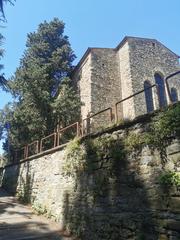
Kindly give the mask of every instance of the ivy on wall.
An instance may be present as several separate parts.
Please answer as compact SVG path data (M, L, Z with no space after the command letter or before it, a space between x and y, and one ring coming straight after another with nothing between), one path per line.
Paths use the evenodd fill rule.
M174 137L180 138L180 103L175 106L171 106L164 111L159 113L154 117L153 117L148 129L144 132L138 133L131 131L129 131L123 139L117 139L109 135L105 136L101 136L94 139L87 139L81 142L81 140L77 138L68 144L66 151L66 162L64 166L64 174L69 175L76 176L74 175L82 173L85 171L91 171L99 166L95 166L94 161L90 158L94 158L98 162L104 159L122 159L127 154L131 152L141 150L144 145L147 145L154 149L158 149L164 162L166 158L166 148L172 141ZM93 162L93 166L90 164Z

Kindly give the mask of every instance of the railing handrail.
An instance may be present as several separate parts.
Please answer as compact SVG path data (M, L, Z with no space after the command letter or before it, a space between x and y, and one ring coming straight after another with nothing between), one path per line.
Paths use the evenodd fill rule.
M42 138L41 137L41 141L42 141L52 136L56 135L56 132L53 132L53 133L46 136Z
M34 141L29 144L26 145L29 147L34 144L36 143L36 145L39 141L40 140L36 140Z
M39 148L38 150L39 144L39 140L34 140L36 141L31 142L33 143L27 144L26 153L26 158L30 157L29 156L29 148L34 145L37 147L36 148L37 154L38 152ZM35 144L36 144L37 145L35 145Z
M79 136L79 131L80 133L79 128L79 122L76 122L72 124L63 128L59 129L57 132L57 146L59 146L60 138L60 134L70 128L75 127L76 127L76 136Z
M73 127L76 126L77 128L77 135L78 137L81 129L81 136L83 136L84 129L84 121L85 121L94 117L100 114L109 110L110 110L110 118L112 122L113 116L113 107L108 107L87 117L83 119L82 120L82 130L80 127L80 122L75 122L63 128L59 129L58 130L58 131L52 133L47 136L44 137L39 140L36 140L31 143L26 145L27 146L22 147L18 150L17 148L16 151L15 149L16 155L18 151L24 149L24 154L25 158L28 157L28 148L35 143L37 144L41 143L40 144L39 150L37 147L38 152L41 152L42 150L42 144L44 140L54 136L54 147L59 146L59 138L60 134L68 129ZM119 101L115 103L115 119L117 124L118 119L117 112L117 105L129 99L130 99L139 94L145 92L145 91L154 87L158 90L158 86L156 83L139 91L127 97L122 99ZM171 74L165 78L165 83L167 87L167 90L169 97L171 103L172 98L171 100L170 88L169 90L168 80L172 77L178 74L180 74L180 70L176 72ZM159 98L159 93L157 90L158 100Z
M129 99L133 98L133 97L142 93L148 90L149 89L154 88L152 87L156 87L158 90L158 85L156 84L154 84L141 90L123 99L115 103L115 114L116 124L118 122L118 118L117 105ZM158 100L159 98L159 94L157 90Z
M154 84L150 86L141 90L140 91L133 94L115 103L115 105L119 105L118 104L123 102L141 93L146 91L147 90L156 86L157 88L157 84Z
M177 76L175 75L180 74L180 71L177 71L169 75L165 78L165 82L167 89L167 90L168 95L171 105L173 101L172 98L169 86L168 80L174 76Z
M112 108L113 107L109 107L107 108L102 110L84 119L82 120L84 121L89 119L104 112L110 110L111 112Z
M80 123L78 122L76 122L72 124L58 130L57 132L62 132L68 129L69 128L74 127L72 126L76 126Z
M174 73L169 75L164 79L167 80L172 77L178 74L180 74L180 71L178 71Z
M55 148L56 144L57 132L52 132L54 133L50 134L49 135L42 138L41 137L40 144L40 150L38 151L42 152L42 144L44 140L49 138L53 136L54 136L54 144L53 145Z
M84 121L87 121L89 118L89 120L94 117L100 114L109 110L110 110L110 120L111 122L113 118L112 115L112 107L107 107L109 108L106 108L94 114L90 115L91 116L84 118L86 119L82 119L82 136L84 136Z

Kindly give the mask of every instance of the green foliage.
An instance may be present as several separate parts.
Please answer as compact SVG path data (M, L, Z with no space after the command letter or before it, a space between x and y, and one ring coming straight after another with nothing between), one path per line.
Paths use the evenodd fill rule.
M97 216L97 212L93 210L100 206L101 212L107 199L113 199L113 197L118 195L122 188L120 187L119 183L123 185L123 176L127 176L126 186L131 186L131 180L134 188L136 185L143 187L143 183L132 174L128 165L129 163L126 159L127 154L138 153L142 148L146 144L153 148L158 148L158 150L165 150L171 136L175 135L178 136L178 129L180 122L178 121L179 115L179 106L175 106L159 114L153 118L149 126L147 124L146 127L145 132L138 132L133 129L129 129L129 132L121 138L119 133L115 134L103 134L102 136L94 138L83 139L82 143L79 141L70 145L69 152L69 158L66 159L67 163L70 161L74 164L69 169L68 174L75 178L79 187L79 200L77 195L73 198L69 197L65 219L69 229L82 240L86 232L87 227L89 232L91 232L89 229L93 229L92 231L93 236L88 238L97 239L119 239L120 236L123 236L122 218L118 221L118 213L113 220L113 218L106 209L111 209L111 200L107 205L103 213L103 217L98 225ZM148 235L150 231L149 226L155 223L149 224L149 220L143 219L143 215L140 218L142 225L137 226L139 221L139 217L132 222L136 222L134 228L134 239L141 240L147 239ZM164 185L169 186L174 186L179 187L180 183L180 178L179 173L171 172L164 172L161 176L159 181ZM89 208L91 212L91 218L89 218ZM79 152L81 157L77 160L78 154ZM73 168L77 170L74 175ZM83 206L88 206L86 211ZM127 195L128 202L130 194ZM83 167L78 168L82 163ZM114 212L114 201L113 204L113 214ZM124 191L122 190L123 194L125 195Z
M34 211L37 215L47 215L48 212L46 207L43 206L37 203L33 203L32 207Z
M102 169L106 168L105 164L108 164L111 170L109 171L111 171L110 175L113 175L113 168L115 171L115 169L114 165L117 160L122 160L125 156L125 152L123 147L120 142L111 137L98 137L100 138L92 139L88 139L81 143L80 139L75 139L68 144L66 150L65 163L63 167L64 173L64 175L75 177L78 175L79 176L85 172L85 171L89 173L90 174L96 169ZM101 176L101 179L97 180L100 181L105 177ZM104 173L106 174L105 170Z
M79 139L77 138L76 138L68 144L66 148L65 163L63 167L64 175L76 177L75 176L78 174L80 174L85 171L86 167L86 153L85 146L82 144L81 144Z
M0 76L0 85L4 90L5 84L6 86L6 81L2 73ZM0 32L0 47L3 43L4 38L2 34ZM4 54L4 49L0 48L0 60L1 60ZM0 63L0 71L2 71L3 67L2 63L1 65Z
M164 112L160 113L155 117L153 119L152 123L150 127L150 134L149 138L151 143L157 145L157 146L163 142L167 140L167 138L171 137L173 135L177 135L175 136L180 137L180 105L179 103L175 106L167 108Z
M0 22L2 22L6 20L5 18L4 9L4 3L8 3L7 2L11 4L13 4L13 0L0 0ZM4 74L0 74L0 86L3 90L7 90L7 81L4 76ZM4 38L2 34L0 32L0 46L2 45ZM3 57L4 49L1 49L0 47L0 60ZM3 68L3 66L1 63L0 66L0 72Z
M20 203L26 204L30 203L30 197L28 193L29 190L28 187L25 187L25 188L19 191L16 195L16 196L18 199Z
M70 74L73 68L72 63L75 57L68 40L68 37L64 35L64 23L56 18L53 21L40 24L36 32L28 34L26 46L27 47L21 60L19 68L16 70L15 74L8 83L15 98L15 102L12 107L7 106L2 112L0 121L1 123L1 134L4 130L3 127L4 122L9 122L11 126L9 134L10 138L11 148L16 148L24 145L51 133L53 132L58 122L60 127L63 127L79 119L80 111L80 102L79 97L75 92L72 82L69 77Z
M11 4L13 4L13 0L0 0L0 12L1 14L0 21L4 21L5 20L4 7L4 3L8 3L7 2Z
M57 123L60 123L62 127L63 126L66 126L74 122L79 121L80 115L80 108L81 104L79 96L75 91L71 85L71 82L69 78L65 78L61 84L59 90L59 94L58 96L52 104L53 112L56 117Z
M143 134L138 133L130 132L126 137L124 140L124 143L127 151L134 151L139 149L145 141L145 138Z
M145 237L144 233L138 233L136 237L136 240L146 240L146 235Z
M142 133L136 133L132 132L128 133L125 139L124 140L124 144L126 148L127 151L133 151L140 150L143 144L149 145L150 146L159 150L163 161L166 159L166 148L173 138L173 136L180 137L180 105L179 103L175 106L169 107L164 111L157 114L152 120L149 127L146 132Z
M163 173L162 173L160 177L159 178L160 185L161 184L165 186L173 186L180 187L180 173L178 172L167 171Z

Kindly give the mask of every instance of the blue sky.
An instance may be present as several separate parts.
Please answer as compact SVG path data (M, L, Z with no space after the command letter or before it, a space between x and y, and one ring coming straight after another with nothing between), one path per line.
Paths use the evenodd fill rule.
M8 21L1 30L6 39L4 43L5 52L5 56L1 61L4 65L4 72L7 78L14 73L25 48L26 39L27 33L35 31L39 23L45 20L49 21L55 17L57 17L66 23L65 34L69 36L70 43L77 57L76 62L80 59L83 54L88 47L116 47L125 35L153 38L157 39L180 56L180 15L179 11L180 7L180 1L178 0L128 0L124 1L120 0L54 0L16 0L15 6L5 6L6 17ZM3 93L0 89L0 109L10 100L10 95Z

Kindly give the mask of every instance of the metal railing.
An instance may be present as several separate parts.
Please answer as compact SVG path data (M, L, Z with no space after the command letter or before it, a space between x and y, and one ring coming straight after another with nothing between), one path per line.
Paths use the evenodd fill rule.
M92 126L93 124L94 123L90 120L93 120L93 118L98 116L103 113L107 113L108 111L108 117L107 116L103 116L108 118L107 119L109 119L109 123L112 123L113 117L113 112L111 107L109 107L107 108L102 110L82 120L82 136L86 135L90 133L91 133L92 128L95 127L93 128L97 130L98 127L96 126ZM99 126L103 128L104 127L104 123L102 126Z
M45 137L40 140L40 147L39 152L41 152L49 149L52 148L56 147L57 135L57 133L55 132Z
M37 154L39 151L39 141L37 140L27 145L26 152L26 158L28 158L30 156Z
M58 129L57 136L57 146L58 146L61 144L59 143L64 144L73 139L74 137L79 136L80 136L80 131L79 122L76 122L72 124L59 130Z
M171 104L174 102L172 98L172 97L169 85L169 79L170 79L179 74L180 74L180 71L176 71L178 72L175 72L169 75L165 78L165 82L166 86L169 99Z
M143 89L143 90L136 92L136 93L129 96L115 103L115 121L117 124L119 120L118 115L118 105L121 104L126 101L140 94L145 92L146 91L155 87L156 87L157 91L157 93L158 101L159 101L158 86L157 84L154 84L149 87Z
M20 149L15 151L14 157L15 161L25 159L31 156L36 154L56 147L68 142L77 136L82 137L89 134L93 131L97 131L98 129L94 120L95 118L100 125L100 127L104 128L108 127L108 123L112 124L113 123L117 124L119 120L118 113L118 106L124 102L137 96L141 94L150 89L155 88L156 90L156 94L158 103L159 105L159 90L157 84L154 84L137 92L115 103L114 108L110 107L102 110L82 120L81 125L78 121L65 127L57 130L57 131L51 134L33 142ZM168 80L173 77L180 73L180 70L170 75L165 78L165 83L167 90L168 95L171 105L172 101L173 103L171 94ZM102 123L99 119L100 114L104 115L100 117L103 119ZM102 124L103 121L106 125ZM115 109L113 114L113 108Z
M17 162L22 159L26 159L27 155L27 146L25 146L19 149L16 149L14 153L13 162Z

